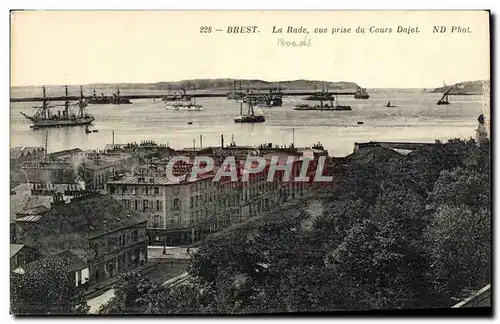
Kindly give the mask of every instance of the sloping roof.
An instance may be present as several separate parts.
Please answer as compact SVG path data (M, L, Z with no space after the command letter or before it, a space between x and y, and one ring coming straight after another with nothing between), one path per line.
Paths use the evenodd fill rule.
M42 267L46 266L47 263L56 263L54 264L60 263L64 264L68 266L68 271L75 271L83 269L87 267L86 260L81 259L70 250L67 250L60 253L54 255L50 255L41 259L31 262L26 265L26 271L36 271Z
M177 184L180 182L169 181L171 180L167 177L160 176L150 177L145 177L147 176L142 177L144 180L139 181L140 176L133 176L129 177L124 177L118 180L112 180L107 182L107 184L119 184L136 185L134 184L141 185L148 185L152 186L157 185L166 185ZM152 183L151 179L153 179Z
M10 244L10 258L11 258L19 252L24 246L25 245L19 244Z
M73 148L75 149L71 149L54 152L49 154L52 158L56 158L64 156L74 154L83 152L82 151L82 150L78 148Z
M69 268L68 270L71 271L75 271L83 269L88 267L85 260L79 257L77 254L70 250L68 250L63 252L56 255L55 257L57 257L64 258L68 264Z
M39 205L31 208L26 208L18 214L21 215L38 215L43 214L50 210L51 209L44 206Z
M17 186L11 189L11 191L20 192L31 192L32 189L44 189L58 192L63 193L67 190L79 190L81 185L74 183L22 183Z
M128 227L146 221L146 217L128 209L110 196L91 196L75 199L73 199L71 203L67 204L54 206L46 215L46 219L53 221L57 221L63 218L70 224L75 234L86 234L92 237L99 236L109 232Z
M16 214L24 210L24 208L28 200L29 200L30 194L29 192L17 192L16 195L11 195L10 198L10 220L13 221L16 219Z
M19 222L37 222L44 216L40 215L29 215L20 218L15 221Z
M42 206L48 209L52 208L51 207L51 204L53 200L53 196L30 196L25 206L24 207L25 211L27 209L31 209L33 208Z
M28 153L29 152L31 154L38 152L43 152L44 150L44 148L40 147L13 147L15 148L10 148L10 158L13 159L19 158L20 156Z
M393 148L391 147L390 149L402 155L407 155L415 150L403 149Z

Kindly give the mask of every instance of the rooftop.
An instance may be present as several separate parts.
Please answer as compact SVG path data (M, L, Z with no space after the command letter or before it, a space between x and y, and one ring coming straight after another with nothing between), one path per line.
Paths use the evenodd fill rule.
M19 244L10 244L10 258L11 258L19 252L24 246L25 245Z
M49 156L54 159L69 155L77 154L82 152L82 150L78 148L74 148L72 149L64 150L51 153L49 153Z
M197 179L191 179L189 171L188 173L183 173L188 176L182 181L175 179L171 179L165 176L125 176L119 179L111 180L106 183L109 185L148 185L161 186L176 185L194 182L205 179L214 177L214 174L210 173L206 173L198 174Z
M110 196L91 196L73 200L68 204L58 205L53 208L46 214L46 218L51 219L51 222L57 222L63 219L69 223L75 233L86 234L92 237L99 236L109 232L124 228L146 221L143 216L128 209Z
M78 256L78 254L71 250L66 250L58 254L51 255L41 259L31 262L26 265L26 270L28 271L30 270L37 271L41 268L47 267L47 264L55 263L58 264L61 262L68 267L66 271L75 271L83 269L88 267L86 263L86 259Z

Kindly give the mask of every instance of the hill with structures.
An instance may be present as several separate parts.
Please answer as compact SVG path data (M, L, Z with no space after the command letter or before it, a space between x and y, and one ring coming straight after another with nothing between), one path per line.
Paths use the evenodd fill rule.
M453 85L448 85L441 87L436 88L430 92L437 93L443 93L451 89L449 95L481 95L485 93L490 91L490 80L478 80L476 81L468 81L457 83Z

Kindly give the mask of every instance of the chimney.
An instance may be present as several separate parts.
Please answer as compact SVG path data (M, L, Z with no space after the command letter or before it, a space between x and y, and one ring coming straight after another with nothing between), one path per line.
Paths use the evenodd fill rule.
M222 133L221 135L221 148L225 147L224 146L224 137Z

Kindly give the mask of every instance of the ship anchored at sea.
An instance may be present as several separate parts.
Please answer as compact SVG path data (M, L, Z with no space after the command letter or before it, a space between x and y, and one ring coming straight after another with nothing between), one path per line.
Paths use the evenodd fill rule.
M117 105L124 104L129 104L133 103L127 98L123 97L121 97L119 88L116 93L113 93L112 97L108 97L103 94L102 92L100 96L97 96L96 93L95 88L93 91L93 95L88 100L89 104L113 104Z
M367 92L366 88L362 88L358 86L357 89L357 90L354 96L355 99L369 99L370 96L369 95Z
M25 118L30 120L34 124L30 127L34 129L40 128L88 125L90 124L96 119L85 111L88 103L84 96L82 87L80 85L80 100L75 104L71 104L68 99L68 87L65 85L65 95L66 99L64 105L58 105L50 106L46 96L46 91L45 86L42 86L43 92L42 106L33 107L38 109L34 115L30 116L22 112L21 113ZM58 110L56 115L49 109L57 106L63 106L65 110ZM70 107L71 105L80 107L77 113L73 112Z
M293 109L294 110L311 111L309 110L324 111L348 111L352 110L351 106L349 105L343 105L335 104L334 106L333 102L336 98L330 97L328 101L330 101L330 105L326 104L323 104L324 98L318 98L317 101L321 101L319 105L299 104L295 105ZM338 102L338 96L336 101Z
M183 98L180 98L181 102L176 101L174 104L172 104L165 102L165 109L168 110L174 110L178 111L182 110L189 111L203 111L204 109L202 105L196 103L195 88L192 90L194 91L193 96L189 96L189 101L186 103Z
M243 115L243 103L240 103L240 114L241 115L234 119L235 123L258 123L265 122L265 117L261 109L256 110L255 112L251 98L247 103L248 107L248 111L246 115Z

